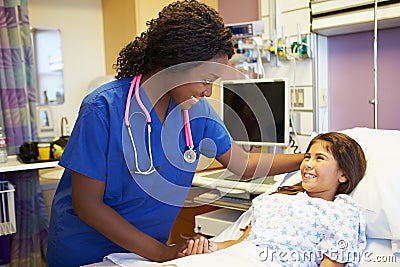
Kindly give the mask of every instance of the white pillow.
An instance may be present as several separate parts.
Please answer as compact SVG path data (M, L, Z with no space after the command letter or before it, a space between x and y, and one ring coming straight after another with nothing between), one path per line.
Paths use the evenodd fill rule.
M400 214L398 206L400 203L400 167L399 155L400 151L400 131L394 130L386 130L363 128L354 128L341 131L357 141L363 149L367 160L367 170L365 176L356 188L351 194L361 209L367 225L367 238L374 238L387 239L391 240L392 248L393 253L400 253ZM278 176L278 182L270 189L273 190L282 185L290 185L301 181L301 173L299 171L290 174L291 177L280 183L284 176Z
M400 214L398 205L400 204L400 166L399 162L400 140L400 131L394 130L386 130L362 128L354 128L341 131L356 140L362 147L366 156L367 162L367 169L366 174L355 190L351 194L362 210L365 219L367 224L367 238L373 238L391 239L393 253L400 253Z

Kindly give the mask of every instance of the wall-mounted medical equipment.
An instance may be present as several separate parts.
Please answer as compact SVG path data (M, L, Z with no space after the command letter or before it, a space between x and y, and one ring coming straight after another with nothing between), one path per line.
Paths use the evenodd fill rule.
M221 112L223 120L234 141L239 144L248 145L279 146L287 146L289 142L289 105L290 107L289 96L290 92L288 79L284 78L280 79L232 80L221 80Z
M231 60L232 65L245 75L248 78L264 78L265 75L263 65L262 67L263 61L262 57L265 53L267 46L265 46L261 37L264 33L265 29L265 25L264 21L260 20L259 21L255 21L231 24L225 26L230 29L233 35L234 44L236 48L236 53L234 59Z
M274 29L273 33L269 39L264 38L265 22L264 20L233 24L228 24L227 28L231 29L236 50L235 56L231 59L231 64L248 78L251 79L255 79L266 78L266 76L263 64L270 62L272 65L280 66L280 61L284 60L301 59L311 58L310 34L301 34L300 25L297 25L297 34L294 36L285 36L283 33L283 29L278 33Z
M240 23L231 24L227 24L226 27L230 29L232 33L234 38L239 38L257 36L264 34L265 28L264 22L260 20L259 21L255 21Z

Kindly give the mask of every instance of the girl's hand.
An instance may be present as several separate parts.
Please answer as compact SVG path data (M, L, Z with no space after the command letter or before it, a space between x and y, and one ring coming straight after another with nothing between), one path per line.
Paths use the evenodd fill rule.
M244 229L240 229L243 231L242 237L241 235L237 240L228 240L220 242L214 242L203 237L204 236L196 237L193 239L188 241L187 248L181 252L185 254L186 255L191 255L207 253L211 253L231 246L241 242L248 236L251 228L250 226L246 226Z
M198 254L211 253L217 250L218 250L217 242L216 244L215 242L209 240L203 236L202 236L189 240L188 241L187 248L181 252L185 254L186 255L194 255Z

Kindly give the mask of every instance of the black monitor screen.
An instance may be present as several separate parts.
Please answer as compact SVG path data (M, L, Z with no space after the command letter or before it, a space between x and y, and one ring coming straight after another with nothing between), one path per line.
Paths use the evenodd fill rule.
M269 145L284 146L288 145L289 133L289 87L287 79L259 79L255 80L239 80L221 81L222 113L222 118L234 141L241 144L258 145Z

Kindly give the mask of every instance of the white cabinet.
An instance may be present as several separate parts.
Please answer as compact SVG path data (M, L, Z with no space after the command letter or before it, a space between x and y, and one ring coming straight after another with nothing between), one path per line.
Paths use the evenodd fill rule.
M311 1L311 9L312 31L327 36L367 31L373 30L374 26L374 0L354 0L350 1L346 0L333 0L318 1ZM378 24L378 28L382 29L400 26L400 3L395 1L380 0L378 3L377 18Z
M237 210L225 208L222 208L217 210L208 212L200 215L195 215L195 232L201 234L211 236L216 236L223 232L226 228L233 224L242 214L244 211Z

